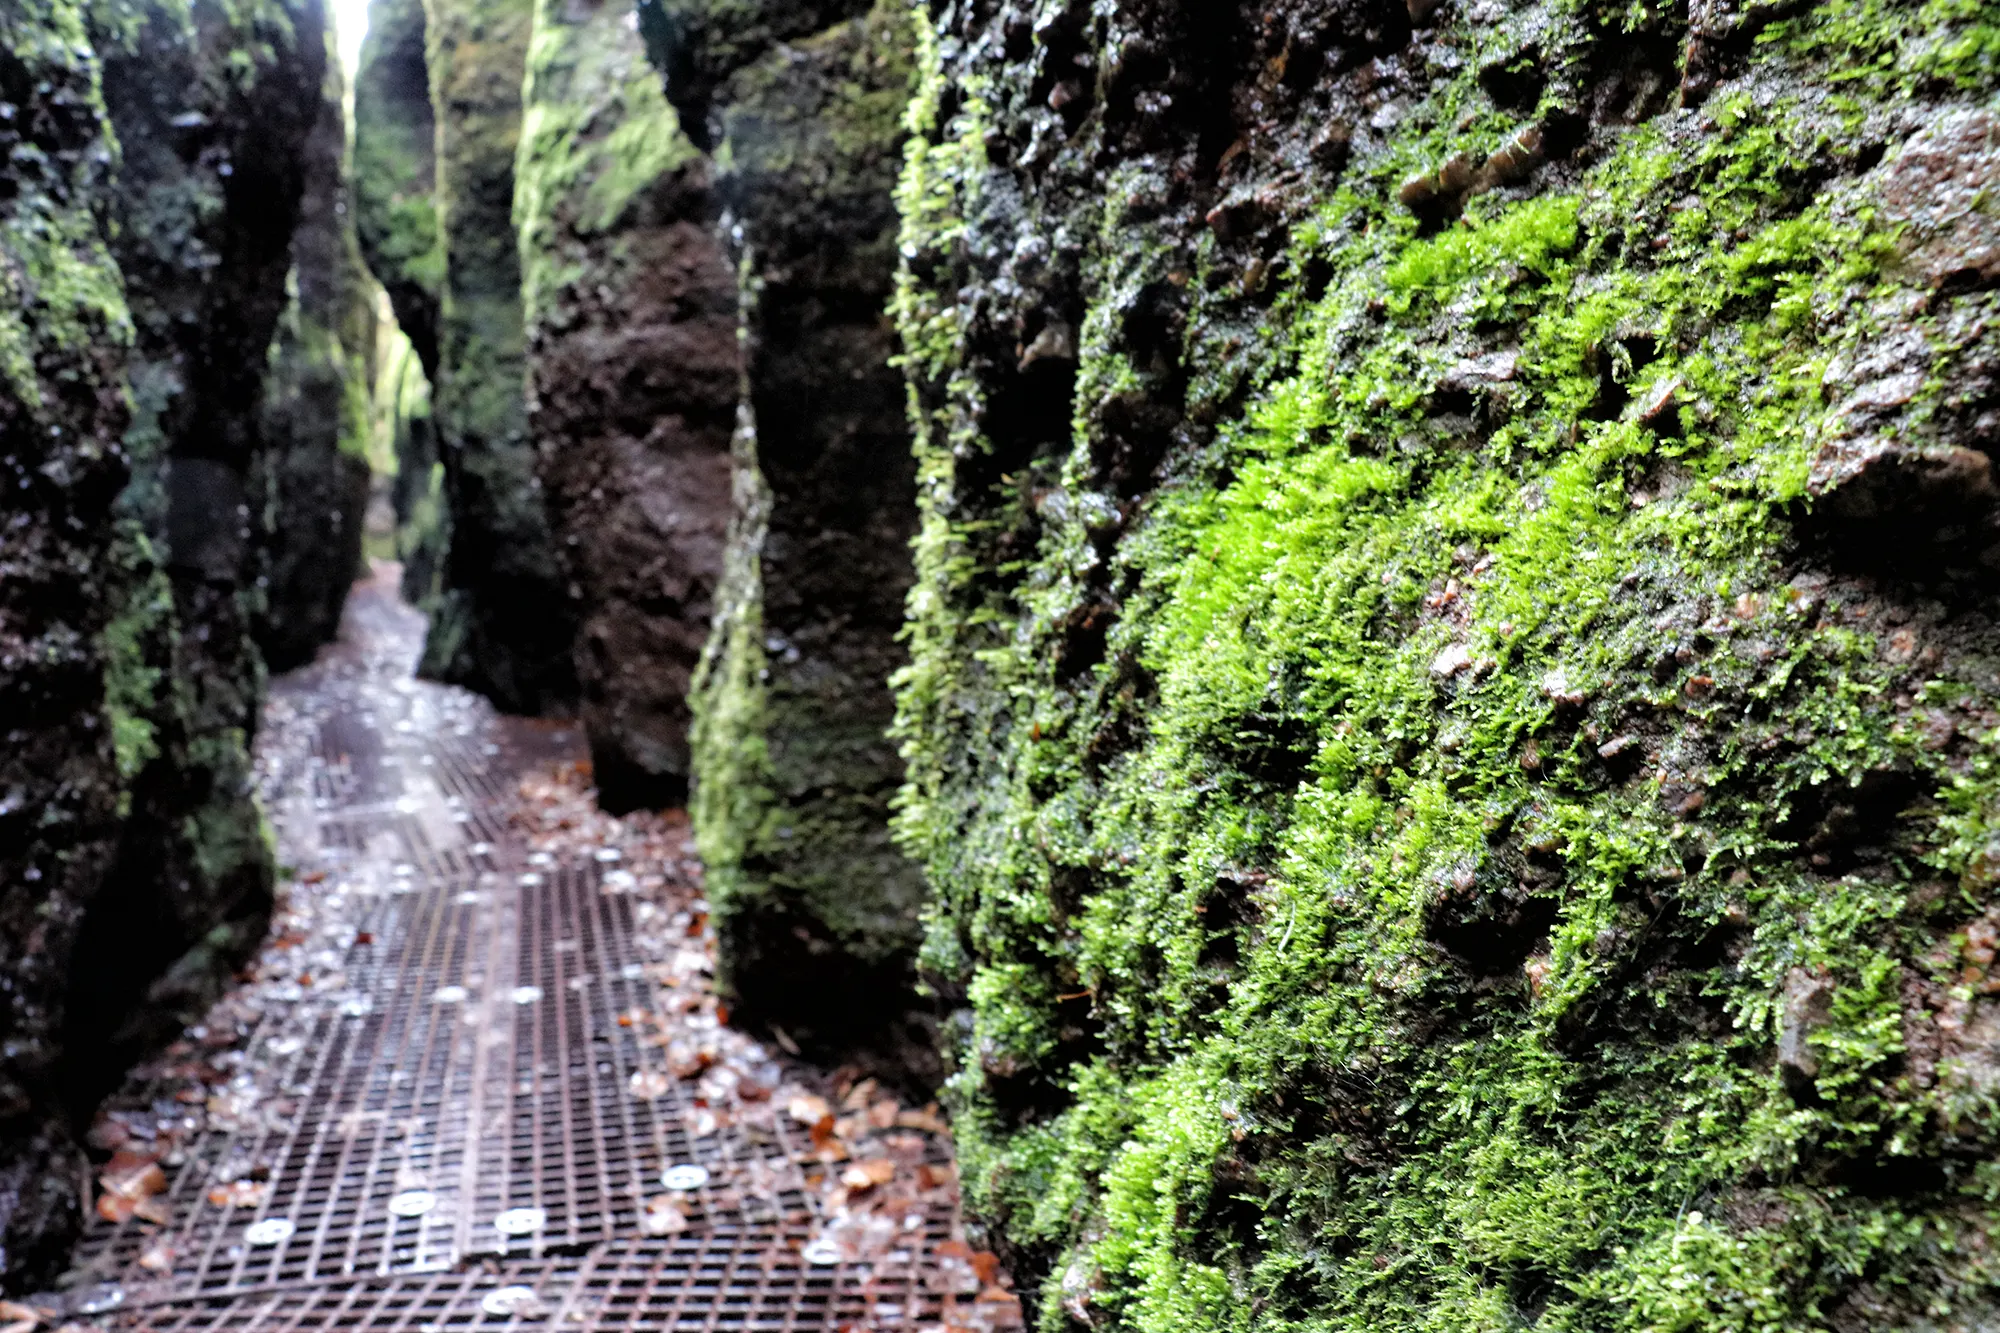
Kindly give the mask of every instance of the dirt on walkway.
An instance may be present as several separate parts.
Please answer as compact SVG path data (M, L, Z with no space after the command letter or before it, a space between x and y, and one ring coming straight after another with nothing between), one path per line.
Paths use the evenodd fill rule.
M992 1257L965 1244L948 1136L934 1108L906 1108L870 1083L819 1074L727 1028L710 985L713 946L691 843L679 812L612 819L594 809L581 739L571 726L499 717L475 695L412 678L424 621L395 597L397 568L381 564L350 598L343 639L311 667L274 682L258 751L263 794L291 880L271 938L240 988L113 1098L93 1129L92 1224L61 1296L0 1309L0 1322L99 1330L763 1329L1016 1328L1022 1316Z

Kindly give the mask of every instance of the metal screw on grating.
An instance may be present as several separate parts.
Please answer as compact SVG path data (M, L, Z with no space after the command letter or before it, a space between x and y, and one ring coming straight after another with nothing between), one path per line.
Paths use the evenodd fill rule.
M546 1308L533 1288L523 1286L508 1286L488 1293L481 1299L481 1308L485 1313L499 1317L540 1318L546 1313Z
M617 862L622 859L622 854L619 849L612 847L601 847L594 852L594 856L597 861L605 863Z
M542 876L535 872L524 872L518 878L518 883L524 887L534 887L542 884Z
M272 1055L280 1057L287 1057L296 1053L303 1049L305 1043L301 1038L288 1036L275 1039L270 1042L267 1048Z
M817 1266L830 1266L839 1264L843 1257L840 1247L830 1240L822 1239L808 1244L801 1252L803 1258L810 1264Z
M506 1210L497 1216L493 1225L501 1234L510 1236L525 1235L541 1230L546 1222L546 1211L537 1207L522 1207Z
M514 988L510 993L511 1001L518 1005L525 1005L534 1003L540 1000L543 995L541 988L533 985L522 985Z
M284 1218L267 1218L252 1225L245 1230L244 1239L253 1246L264 1247L278 1245L289 1239L294 1234L295 1226L291 1220Z
M443 1005L456 1004L461 1003L467 999L469 993L465 987L454 984L440 987L433 993L432 998L433 1003Z
M709 1181L709 1171L704 1167L693 1164L675 1164L662 1172L661 1183L666 1189L683 1192L699 1189Z
M391 1214L403 1218L414 1218L429 1212L437 1205L438 1197L433 1191L419 1189L404 1191L393 1196L387 1207Z

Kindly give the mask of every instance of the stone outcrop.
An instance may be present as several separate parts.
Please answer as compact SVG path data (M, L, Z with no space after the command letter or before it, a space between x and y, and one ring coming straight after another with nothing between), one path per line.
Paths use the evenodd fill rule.
M367 450L372 421L377 331L373 288L359 252L349 210L346 137L341 71L337 57L330 58L318 115L305 148L303 193L291 253L291 296L278 328L267 375L260 455L252 489L262 556L263 611L255 635L268 669L282 672L309 662L318 648L336 637L348 589L361 570L364 517L372 482Z
M889 803L901 779L888 679L906 658L898 639L910 577L915 485L902 380L891 364L895 332L885 313L896 267L895 185L910 87L915 28L902 5L815 14L825 25L803 33L787 14L747 18L721 5L693 12L671 27L698 50L668 42L665 67L701 71L684 84L668 83L687 116L706 115L729 242L739 270L746 362L728 571L696 696L695 823L719 930L724 988L740 1023L781 1032L818 1059L855 1062L912 1090L936 1086L935 1032L914 989L923 887L916 866L891 844Z
M531 714L569 706L577 693L571 657L576 617L558 562L526 428L523 319L518 248L512 221L515 158L520 131L522 87L534 0L426 0L427 67L437 128L435 194L444 261L432 407L450 526L423 664L424 675L477 689L508 711Z
M353 219L363 258L389 297L398 324L416 350L427 376L436 377L438 365L438 324L445 260L436 202L436 126L426 54L425 0L371 0L355 83L353 106Z
M404 371L391 391L392 448L399 465L393 490L397 554L404 567L403 595L416 606L432 609L440 597L449 537L449 513L428 405L429 384L438 374L438 326L446 260L436 201L436 126L426 52L426 18L423 0L370 0L368 30L361 48L353 105L353 164L351 202L358 241L366 264L388 294L395 321L414 349L422 368L422 389Z
M81 1158L68 1132L118 1066L203 1006L262 932L273 870L250 790L247 752L263 671L252 636L263 551L251 494L260 463L264 368L282 306L309 131L323 111L324 19L317 0L230 6L162 1L132 6L37 5L0 12L0 150L10 165L0 212L0 308L0 433L15 483L7 488L0 622L0 684L8 726L0 882L0 971L8 996L0 1038L0 1281L13 1288L47 1279L74 1229Z
M2000 1151L1995 886L2000 880L1992 514L1994 29L1984 11L1909 4L1778 7L980 1L929 8L895 306L915 402L921 522L899 722L909 769L898 825L935 894L925 959L954 1003L951 1090L965 1190L1051 1329L1979 1327L1995 1321L1986 1180Z
M115 841L119 776L116 715L107 713L106 666L129 648L104 636L113 608L112 561L121 553L113 507L126 473L119 445L129 420L123 361L132 333L115 264L105 246L101 220L113 174L113 143L79 5L0 10L0 152L11 165L0 217L0 458L6 469L0 542L0 715L7 719L0 769L0 968L9 994L0 1021L0 1281L34 1280L51 1272L77 1219L76 1160L48 1094L59 1047L63 992L77 927L108 866Z
M660 807L685 801L690 768L688 688L711 623L730 506L729 450L740 380L734 276L716 239L709 163L686 138L622 6L543 2L538 9L516 196L529 340L529 420L546 497L581 619L574 657L600 798L608 808Z
M286 293L309 135L324 113L325 31L317 2L235 11L203 5L149 5L128 25L100 10L93 32L104 62L105 101L123 153L112 204L113 246L136 332L128 369L135 414L123 444L133 473L120 510L142 552L128 559L112 634L136 658L123 700L128 812L111 872L82 924L66 1026L68 1096L83 1109L139 1054L199 1015L264 933L274 868L252 795L248 743L255 730L264 669L255 641L262 570L264 376Z

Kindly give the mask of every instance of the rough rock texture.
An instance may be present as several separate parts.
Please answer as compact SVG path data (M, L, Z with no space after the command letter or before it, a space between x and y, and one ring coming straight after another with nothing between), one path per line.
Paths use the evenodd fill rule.
M353 214L361 251L369 267L388 294L398 323L417 351L427 376L437 375L439 307L446 265L436 206L436 128L427 63L424 0L371 0L355 83L353 110Z
M301 147L319 107L324 21L316 0L225 5L159 0L90 4L35 0L0 11L0 276L0 455L11 472L0 535L0 715L9 719L0 794L0 1139L0 1283L12 1290L48 1280L75 1230L81 1160L66 1127L125 1058L211 993L262 929L272 869L248 786L246 749L262 670L249 636L257 555L245 485L256 457L266 351L284 296L288 246L299 199Z
M529 417L545 492L581 620L574 660L600 800L614 810L680 804L687 796L689 761L687 692L709 628L729 515L729 448L740 378L734 278L715 238L708 163L683 135L623 5L544 2L537 11L516 199L529 333Z
M410 341L422 365L422 388L403 371L389 394L397 472L393 495L397 553L404 566L403 595L416 606L434 608L441 590L450 526L435 438L429 419L428 386L438 373L438 320L446 262L436 203L435 121L426 53L426 21L423 0L372 0L357 73L353 109L353 163L351 202L359 244L368 267L387 293L399 328Z
M716 145L717 187L740 272L746 360L729 568L697 694L695 822L721 939L722 981L739 1023L780 1030L818 1059L856 1062L912 1090L937 1086L936 1035L914 986L923 886L916 866L890 843L890 804L903 772L888 730L895 713L887 682L906 657L897 639L910 578L915 478L893 327L885 312L896 266L895 176L900 163L915 37L910 15L902 4L886 5L757 51L719 22L681 26L749 64L726 71L714 52L666 53L667 68L702 67L717 79L700 90Z
M279 324L267 375L258 475L251 481L263 564L264 607L255 630L268 669L286 671L310 661L318 648L336 637L348 589L361 568L364 517L372 481L368 458L377 335L374 297L348 209L346 130L338 55L328 59L325 87L305 154L305 183L291 253L291 298Z
M526 429L522 295L517 241L512 222L514 167L520 129L522 84L535 0L426 0L427 64L437 125L436 198L445 259L433 408L449 518L449 539L422 668L425 675L477 689L511 712L532 714L567 707L577 694L571 655L576 617L559 567Z
M964 998L950 1084L966 1191L1053 1329L1944 1329L1994 1325L2000 1106L2000 627L1994 623L1995 123L2000 37L1984 7L1868 0L1789 5L1052 2L957 0L934 7L902 196L905 265L896 300L916 405L922 522L900 722L909 768L899 828L936 890L926 962Z
M73 1181L80 1160L59 1127L50 1087L59 1044L63 991L76 930L112 856L120 776L106 703L106 663L120 647L103 639L112 608L110 564L120 550L112 508L126 475L119 444L129 419L122 368L132 332L115 266L102 241L115 144L100 98L99 72L77 3L37 3L0 9L0 156L10 164L0 195L0 465L7 469L0 516L0 712L7 722L0 757L0 974L7 995L0 1022L0 1283L35 1282L59 1262L79 1205Z

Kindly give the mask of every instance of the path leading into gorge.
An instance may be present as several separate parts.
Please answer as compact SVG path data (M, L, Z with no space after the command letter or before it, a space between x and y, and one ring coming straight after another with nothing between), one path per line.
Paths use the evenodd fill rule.
M1021 1314L989 1256L962 1238L948 1137L933 1108L906 1108L871 1084L818 1074L724 1027L710 985L712 942L686 824L675 815L609 819L591 805L582 745L571 727L499 717L474 695L412 678L424 622L395 596L396 567L383 564L351 597L343 638L312 667L274 682L258 752L263 793L290 878L274 929L248 980L112 1100L92 1130L94 1218L48 1324L80 1330L589 1330L1018 1328Z

